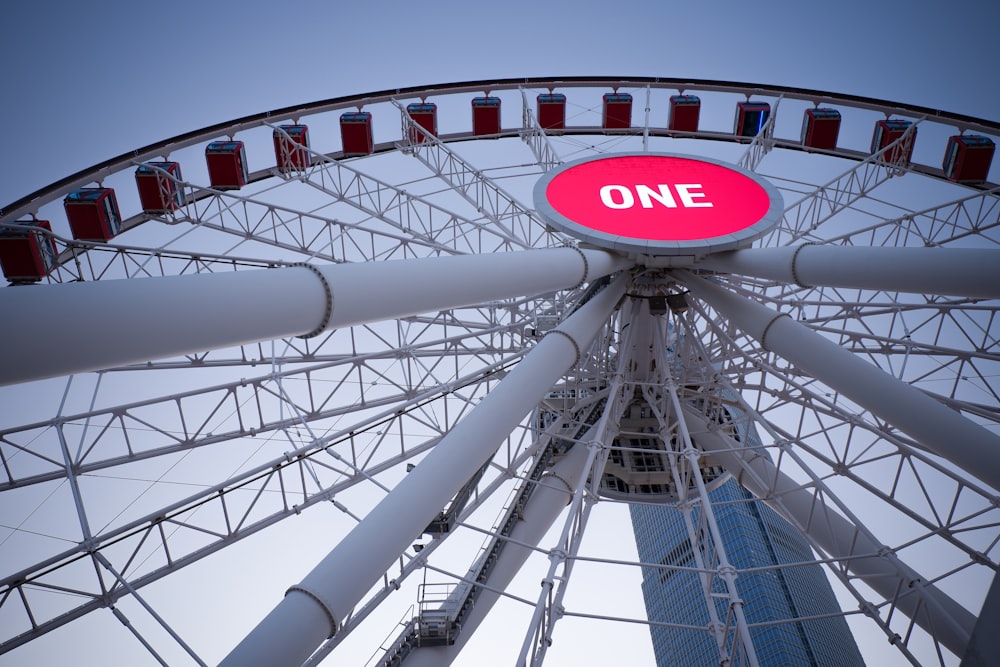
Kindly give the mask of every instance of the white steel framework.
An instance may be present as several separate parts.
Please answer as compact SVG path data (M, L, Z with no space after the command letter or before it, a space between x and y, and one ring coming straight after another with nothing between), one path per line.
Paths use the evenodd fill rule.
M51 663L90 651L93 660L179 665L475 664L477 655L515 664L579 664L575 650L619 652L626 632L647 632L636 589L640 571L671 566L638 562L627 531L625 502L668 503L683 515L711 621L686 630L713 636L721 664L758 665L739 576L714 521L708 490L729 474L804 534L826 571L868 662L958 665L974 633L983 651L977 618L1000 563L1000 191L997 181L950 183L939 168L942 130L1000 136L998 124L933 110L822 92L726 82L588 77L474 82L372 93L261 114L175 138L73 175L0 211L4 228L33 217L51 220L60 263L40 284L0 288L0 398L5 406L0 421L0 664ZM594 250L548 228L531 207L531 188L549 168L590 155L642 151L692 154L742 165L769 180L788 202L781 222L752 248L679 261ZM71 190L96 183L116 188L124 231L107 243L72 240L59 200ZM211 187L201 150L220 136L246 142L251 182L237 191ZM182 162L184 181L159 172L160 191L180 188L185 203L174 211L142 213L131 175L138 165L157 158ZM803 110L822 100L844 114L836 150L811 150L797 138ZM359 106L373 113L374 154L345 157L336 120ZM667 98L678 91L703 96L702 125L695 131L666 130ZM627 130L601 128L601 94L630 92L644 105ZM502 98L502 132L480 138L469 129L470 98L485 94ZM770 101L772 112L757 138L734 137L730 121L737 101ZM542 128L534 96L557 89L568 96L565 128ZM871 125L890 114L914 121L897 143L871 154ZM290 122L310 125L310 145L275 154L270 142ZM742 443L723 414L743 414L761 436L767 457ZM439 134L430 134L405 112L410 101L435 102ZM630 608L615 604L607 580L635 584ZM289 170L276 167L291 151L305 159ZM85 641L95 631L109 639L98 648Z

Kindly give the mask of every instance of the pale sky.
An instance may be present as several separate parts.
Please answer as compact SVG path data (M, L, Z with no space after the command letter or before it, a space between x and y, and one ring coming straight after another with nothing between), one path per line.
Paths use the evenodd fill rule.
M0 207L92 164L191 130L270 109L351 94L432 83L527 76L600 75L684 77L795 86L890 100L1000 121L1000 93L994 83L1000 4L987 0L963 0L947 3L875 3L851 0L835 4L703 2L513 2L473 4L459 1L338 3L294 0L283 4L198 2L144 3L99 0L68 11L66 3L43 1L3 5L0 15L5 34L0 41L0 127ZM216 574L198 566L187 579L211 587ZM274 589L295 583L295 573L252 573L275 578ZM296 553L291 571L324 553ZM16 653L0 657L0 665L18 665ZM284 529L275 529L275 542L281 541Z
M194 129L265 110L355 93L439 82L550 75L618 75L684 77L778 84L880 98L993 119L1000 117L1000 95L990 78L996 66L995 44L1000 7L989 0L962 0L945 3L875 3L856 0L818 6L794 2L544 2L518 1L477 5L457 1L336 3L297 0L279 5L268 3L176 2L139 5L119 0L93 2L69 12L63 2L6 3L0 12L6 35L0 43L0 76L4 89L0 118L0 153L3 157L0 201L5 204L66 175L116 155Z

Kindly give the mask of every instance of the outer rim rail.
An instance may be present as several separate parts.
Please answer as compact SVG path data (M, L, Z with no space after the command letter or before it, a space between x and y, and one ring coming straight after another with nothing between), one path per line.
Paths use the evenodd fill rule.
M992 121L918 105L904 105L889 100L796 87L690 78L648 77L571 76L567 77L531 77L494 79L412 86L338 97L266 111L222 122L175 136L122 154L81 170L0 208L0 219L15 219L32 211L47 200L72 189L114 173L135 161L142 161L222 135L228 135L269 122L288 120L333 110L384 102L400 97L421 96L516 89L523 86L552 88L646 86L668 89L777 96L819 103L840 103L847 106L885 113L930 118L942 123L954 125L958 129L1000 134L1000 121Z

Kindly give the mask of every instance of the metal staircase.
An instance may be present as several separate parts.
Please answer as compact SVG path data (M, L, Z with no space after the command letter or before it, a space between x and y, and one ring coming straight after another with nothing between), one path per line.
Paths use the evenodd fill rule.
M603 410L606 399L602 398L593 403L586 418L569 438L554 437L536 458L526 478L519 487L488 544L461 584L421 584L421 597L417 616L404 626L402 631L377 663L378 667L398 667L412 651L422 646L438 646L454 644L464 622L486 584L517 523L523 518L525 509L540 479L553 460L563 454L596 422ZM462 489L446 510L428 528L428 532L440 525L442 532L449 532L485 470L486 465ZM450 592L443 600L434 586L447 586Z

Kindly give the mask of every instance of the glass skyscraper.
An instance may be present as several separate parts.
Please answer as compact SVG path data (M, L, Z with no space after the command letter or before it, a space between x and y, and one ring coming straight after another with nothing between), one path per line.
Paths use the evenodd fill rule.
M844 618L838 615L840 609L820 564L774 567L813 561L813 554L803 537L773 510L755 499L731 478L709 494L730 563L739 571L736 583L760 665L779 667L814 665L827 667L865 665ZM709 616L699 577L695 571L644 568L642 588L649 621L708 628ZM640 558L643 562L694 568L695 560L682 512L670 505L630 504L630 511ZM657 667L717 665L720 654L714 637L706 631L650 625ZM725 620L727 599L716 600L719 618ZM715 592L723 592L722 581L716 576ZM758 623L775 623L755 627Z

